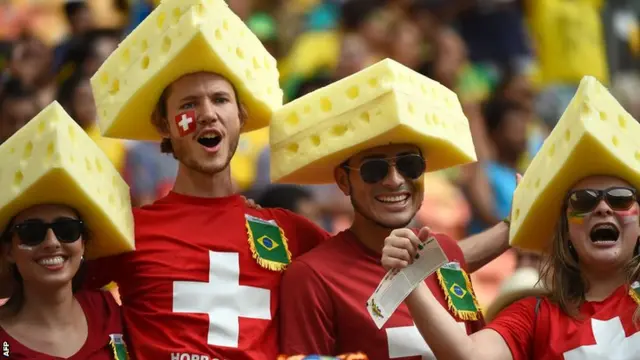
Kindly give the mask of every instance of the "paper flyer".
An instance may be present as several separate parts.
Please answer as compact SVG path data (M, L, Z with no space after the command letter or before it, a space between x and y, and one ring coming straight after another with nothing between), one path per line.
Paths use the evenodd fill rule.
M448 262L447 258L435 237L431 237L423 243L424 247L418 251L419 258L407 267L401 270L392 270L387 273L373 294L367 302L367 309L370 315L379 329L383 326L397 308L418 285L439 268Z

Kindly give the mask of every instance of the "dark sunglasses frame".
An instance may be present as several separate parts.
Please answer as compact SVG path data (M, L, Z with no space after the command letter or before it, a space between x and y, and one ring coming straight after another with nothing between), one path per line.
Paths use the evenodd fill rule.
M378 183L388 176L391 166L395 167L398 172L403 176L412 180L416 180L423 175L426 169L426 161L422 155L418 154L407 154L389 158L377 158L367 159L362 162L359 167L352 167L345 165L342 166L343 168L359 172L361 178L365 183L372 184ZM421 168L417 169L415 174L411 173L413 171L404 167L412 164L403 162L406 159L420 159ZM374 169L368 171L367 166L375 165L375 163L384 163L387 169L376 174Z
M37 246L45 241L48 230L51 229L60 243L70 244L78 241L85 231L84 222L78 219L68 218L60 218L49 223L39 220L27 220L22 223L13 226L12 230L18 237L22 245L31 246Z
M638 199L636 190L628 187L620 186L612 187L603 190L591 189L580 189L571 191L567 196L566 204L573 210L580 212L589 212L594 210L603 199L612 210L622 211L627 210L633 206L633 203L638 202ZM617 190L622 190L629 191L629 195L628 198L632 200L627 202L629 203L622 208L619 204L615 204L615 199L617 196L611 194L611 192ZM590 195L592 204L587 207L575 206L576 201L572 200L574 196L579 193L585 193ZM625 200L628 196L624 196Z

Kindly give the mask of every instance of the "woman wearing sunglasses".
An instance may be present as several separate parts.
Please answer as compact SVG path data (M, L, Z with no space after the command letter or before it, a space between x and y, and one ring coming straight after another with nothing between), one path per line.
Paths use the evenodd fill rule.
M78 290L82 282L83 259L86 247L90 247L91 255L97 257L114 250L124 241L133 242L133 230L126 223L131 217L131 209L128 200L128 188L106 156L55 101L0 146L0 167L4 173L0 178L1 199L0 206L0 288L10 288L8 301L0 307L0 358L38 360L88 360L127 359L127 354L123 340L120 308L109 292ZM18 166L10 162L11 155L17 149L27 149ZM21 181L17 183L10 173L17 170ZM82 162L68 159L73 154ZM106 224L110 224L96 228L93 224ZM87 193L88 188L94 189L95 193ZM104 190L105 181L111 187ZM95 170L91 171L90 164L95 164ZM88 222L93 228L86 228Z
M543 278L549 279L549 296L521 299L506 308L483 330L468 336L459 329L425 286L418 287L406 300L418 328L436 356L448 359L498 360L553 359L573 360L594 358L611 359L635 359L640 353L640 329L634 325L634 314L637 310L640 292L636 281L639 277L639 240L640 234L638 197L635 190L628 182L613 176L591 176L578 181L566 194L548 262L543 269ZM401 243L386 242L382 262L387 269L406 267L406 246Z
M82 280L83 256L86 242L91 240L83 222L73 208L60 205L36 205L18 213L11 221L0 237L2 244L2 262L9 264L15 281L13 294L5 305L0 308L0 341L3 345L3 354L12 359L123 359L126 354L122 340L122 327L119 308L110 293L99 291L76 291Z

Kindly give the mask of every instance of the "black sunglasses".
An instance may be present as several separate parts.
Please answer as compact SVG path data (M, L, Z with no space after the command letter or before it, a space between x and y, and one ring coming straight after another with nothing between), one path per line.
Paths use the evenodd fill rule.
M604 190L586 189L575 190L569 193L568 202L572 209L577 212L583 213L590 212L595 209L603 198L605 201L612 210L622 211L630 209L637 200L636 191L633 189L625 187L612 187Z
M51 223L45 223L44 221L36 219L28 220L14 226L13 230L17 234L21 244L32 247L40 245L45 240L48 229L52 229L59 242L68 244L77 241L81 236L84 231L84 224L81 220L69 218L60 218Z
M418 154L408 154L392 158L377 158L364 160L359 168L354 168L344 165L344 168L359 172L362 179L365 183L372 184L376 183L386 178L389 173L390 167L394 166L401 175L412 180L416 180L425 172L426 166L425 158Z

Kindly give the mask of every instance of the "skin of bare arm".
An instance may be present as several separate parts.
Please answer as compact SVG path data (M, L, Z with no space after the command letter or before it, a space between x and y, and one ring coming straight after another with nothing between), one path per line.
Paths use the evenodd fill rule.
M495 331L488 329L482 330L471 335L467 335L458 325L451 315L446 311L433 295L425 284L421 283L408 297L405 301L418 330L433 352L436 358L455 360L512 360L511 351L501 336Z
M425 284L421 283L405 300L417 328L437 358L444 358L452 360L513 360L511 352L503 338L496 332L492 330L482 330L470 336L465 333L447 311L437 300ZM396 229L385 240L381 263L386 270L401 269L412 263L415 258L416 250L420 244L428 239L430 232L427 228L422 228L417 237L409 229Z
M509 241L509 226L504 221L499 223L481 233L472 236L462 240L458 243L463 253L467 266L469 272L472 273L479 269L499 256L510 248Z
M510 248L509 241L509 226L505 221L500 221L499 223L481 233L469 237L460 241L459 245L464 255L467 266L469 272L472 273L481 268L503 253ZM520 183L522 179L522 175L516 174L516 184Z

